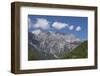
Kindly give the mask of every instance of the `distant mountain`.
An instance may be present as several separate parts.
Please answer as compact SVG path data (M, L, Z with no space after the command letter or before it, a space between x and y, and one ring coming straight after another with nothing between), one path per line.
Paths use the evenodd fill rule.
M31 48L31 52L29 55L30 58L29 59L30 60L35 59L33 57L32 59L32 56L30 57L30 54L32 55L32 52L37 54L37 56L35 56L35 58L36 59L38 60L53 59L59 59L64 58L62 57L66 54L64 53L70 52L75 48L81 43L81 40L73 34L64 34L62 33L49 31L49 32L39 30L35 30L33 31L28 33L28 45L29 49L28 49L30 53L30 50Z
M75 48L70 52L65 54L64 57L65 59L72 58L72 59L77 58L87 58L88 54L88 41L85 41L83 42Z

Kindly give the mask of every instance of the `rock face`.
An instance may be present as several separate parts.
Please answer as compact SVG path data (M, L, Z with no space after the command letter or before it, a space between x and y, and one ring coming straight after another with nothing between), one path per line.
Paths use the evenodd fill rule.
M28 35L28 47L30 47L36 49L36 50L32 50L36 52L37 50L38 56L39 54L39 59L59 59L63 58L63 55L68 52L69 52L79 45L80 43L80 39L75 36L76 35L70 34L66 34L55 32L48 31L50 32L48 32L44 31L46 32L39 30L34 30L33 32L29 32Z

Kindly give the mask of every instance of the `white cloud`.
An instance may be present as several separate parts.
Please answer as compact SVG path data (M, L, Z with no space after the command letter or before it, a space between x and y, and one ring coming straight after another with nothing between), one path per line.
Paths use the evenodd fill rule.
M81 27L79 26L77 26L76 29L76 31L81 31Z
M66 37L66 41L68 42L72 42L79 41L81 40L75 36L77 35L72 34L68 34Z
M36 24L34 24L34 28L47 29L49 29L50 25L49 26L49 21L46 19L42 18L38 18L36 22Z
M39 29L32 31L32 33L37 35L42 31Z
M52 28L53 26L54 28L59 30L64 28L69 26L67 25L69 24L59 22L55 22L52 24Z
M29 17L28 19L28 28L30 29L32 25L31 19Z
M35 25L34 22L33 24L30 18L28 18L28 29L32 28L41 29L45 29L43 30L47 29L50 29L50 23L47 19L43 18L37 18ZM79 26L78 26L75 28L74 25L68 25L67 23L57 22L53 22L51 26L56 29L60 30L67 27L69 30L74 30L74 27L75 29L75 31L81 31L81 27ZM39 30L34 30L38 33L39 33Z
M69 25L69 30L73 30L74 28L74 26L72 24L70 27Z

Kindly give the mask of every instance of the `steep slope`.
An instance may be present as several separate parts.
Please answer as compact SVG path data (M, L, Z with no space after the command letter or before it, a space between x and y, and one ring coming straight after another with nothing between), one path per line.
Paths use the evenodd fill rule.
M88 54L88 41L85 41L83 42L78 46L70 52L65 54L64 57L65 59L69 59L80 58L87 58Z

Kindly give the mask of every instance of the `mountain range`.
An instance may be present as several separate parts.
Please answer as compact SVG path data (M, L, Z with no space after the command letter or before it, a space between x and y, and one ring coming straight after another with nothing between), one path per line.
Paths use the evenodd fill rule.
M47 31L39 30L35 30L31 32L28 32L28 50L29 52L28 56L29 60L40 60L55 59L62 59L64 57L65 53L69 53L70 52L75 48L80 45L82 41L81 40L81 39L77 37L73 34L66 34L57 32Z

